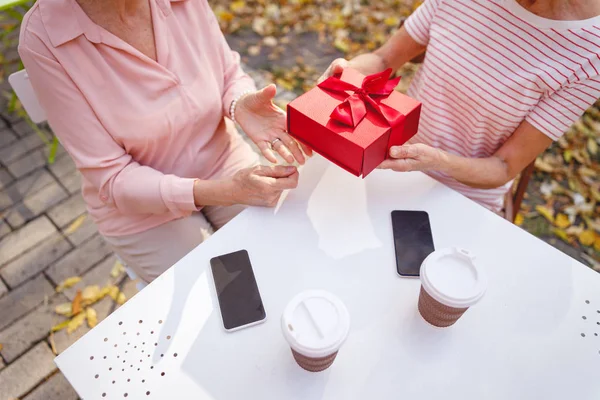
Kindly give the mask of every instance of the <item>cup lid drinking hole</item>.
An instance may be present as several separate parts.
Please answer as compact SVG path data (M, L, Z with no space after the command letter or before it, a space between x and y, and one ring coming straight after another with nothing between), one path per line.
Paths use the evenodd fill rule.
M327 356L337 351L346 339L348 335L350 323L349 313L342 301L331 293L321 290L308 290L300 293L291 300L286 307L282 316L282 330L285 337L292 349L308 357L318 358Z
M420 269L421 283L428 294L436 300L451 307L466 308L478 302L484 294L487 286L487 282L483 273L476 263L475 258L469 251L460 248L452 247L432 252L424 261Z

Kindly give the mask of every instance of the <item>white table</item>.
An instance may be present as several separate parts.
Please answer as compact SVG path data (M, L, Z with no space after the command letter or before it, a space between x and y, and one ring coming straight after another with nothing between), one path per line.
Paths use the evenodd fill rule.
M280 209L250 209L239 216L55 359L57 364L83 399L157 399L282 400L305 399L365 400L396 399L558 399L599 400L600 392L600 298L600 275L532 236L421 173L400 174L378 170L362 181L317 156L302 170L299 188L290 193ZM429 212L436 248L458 245L474 252L489 278L489 289L481 302L469 311L450 329L436 329L423 322L416 309L420 281L396 275L390 215L393 209L422 209ZM280 331L280 317L286 302L301 290L321 287L339 296L346 303L352 319L350 335L332 367L323 373L307 373L296 365ZM268 315L267 323L234 333L223 331L208 262L211 257L241 249L249 250Z

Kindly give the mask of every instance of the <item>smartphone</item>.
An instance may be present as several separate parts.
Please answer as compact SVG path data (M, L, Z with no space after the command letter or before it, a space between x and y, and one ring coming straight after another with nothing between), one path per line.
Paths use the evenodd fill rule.
M266 318L266 313L247 250L241 250L236 252L215 257L210 262L223 324L226 331L234 331L264 322Z
M402 276L407 277L418 277L421 265L425 258L434 251L434 247L432 233L428 214L424 211L397 211L392 211L392 224L396 258L397 273Z

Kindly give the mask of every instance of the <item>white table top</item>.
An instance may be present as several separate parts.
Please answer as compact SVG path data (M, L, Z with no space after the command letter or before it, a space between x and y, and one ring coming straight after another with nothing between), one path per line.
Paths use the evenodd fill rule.
M224 227L58 357L56 363L83 399L165 399L226 400L361 399L564 399L600 399L600 305L600 275L515 226L420 173L376 171L362 181L317 156L302 170L299 189L292 191L279 209L249 209ZM438 329L425 323L416 310L420 280L401 278L396 273L390 214L393 209L421 209L429 212L436 247L461 246L475 253L490 282L482 302L471 308L452 328ZM286 304L296 293L309 288L327 289L342 299L351 314L351 332L332 367L323 373L308 373L296 365L280 330L280 316ZM266 323L234 333L223 331L209 266L211 257L241 249L249 251L268 316Z

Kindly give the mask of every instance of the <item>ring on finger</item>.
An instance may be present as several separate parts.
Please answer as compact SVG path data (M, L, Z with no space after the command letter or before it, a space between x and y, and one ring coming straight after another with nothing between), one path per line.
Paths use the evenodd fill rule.
M280 138L277 138L273 140L270 143L271 147L274 148L276 143L278 142L282 142Z

